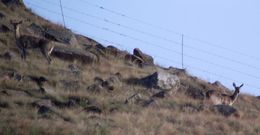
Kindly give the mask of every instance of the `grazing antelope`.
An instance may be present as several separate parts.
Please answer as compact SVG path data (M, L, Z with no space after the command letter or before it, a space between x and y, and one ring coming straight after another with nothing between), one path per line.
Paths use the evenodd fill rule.
M20 50L21 56L21 57L24 61L26 59L27 51L28 48L38 48L42 51L41 52L46 58L49 64L50 64L51 60L50 56L53 50L54 46L54 44L50 41L46 39L40 38L34 36L28 35L21 35L20 30L20 26L22 23L22 21L16 22L11 21L11 23L14 27L15 31L15 34L16 44Z
M233 104L236 100L240 91L240 89L243 85L242 83L241 85L237 87L235 83L233 83L233 86L235 89L234 93L232 95L228 95L218 92L220 91L213 90L209 90L211 91L206 92L206 98L210 101L215 105L228 105L232 106Z

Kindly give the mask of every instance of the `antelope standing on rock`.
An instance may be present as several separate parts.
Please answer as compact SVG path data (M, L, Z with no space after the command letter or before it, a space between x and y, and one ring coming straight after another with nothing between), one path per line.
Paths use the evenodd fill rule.
M11 21L10 21L11 23L14 27L15 32L15 36L16 44L20 50L21 56L21 57L24 61L26 59L27 51L28 48L38 48L42 51L41 52L46 58L49 64L50 64L51 60L50 56L54 48L54 44L49 40L29 35L21 35L20 30L20 26L22 23L22 21L17 22Z
M220 92L215 90L211 90L207 92L206 93L206 98L215 105L228 105L232 106L234 102L235 102L238 97L238 95L240 91L240 89L243 85L242 83L240 86L236 86L235 82L234 84L233 82L233 86L235 89L234 93L232 95L228 95L221 93Z

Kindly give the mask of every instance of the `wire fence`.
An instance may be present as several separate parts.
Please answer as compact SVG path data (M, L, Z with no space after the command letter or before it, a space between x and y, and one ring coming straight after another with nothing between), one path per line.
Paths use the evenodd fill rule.
M260 80L260 77L254 74L250 74L250 73L238 70L235 68L220 64L221 63L216 63L209 60L204 59L187 54L183 53L183 49L188 48L223 60L238 64L241 66L260 71L260 68L254 65L239 61L232 58L213 53L199 48L194 47L190 45L183 43L183 39L187 38L198 41L205 44L210 45L219 49L222 49L230 51L234 53L238 53L252 59L259 60L257 57L243 54L243 53L221 46L202 40L183 34L149 23L146 22L139 19L134 18L116 11L91 3L86 0L80 0L89 5L105 11L113 14L133 20L140 23L148 25L155 28L160 29L164 31L172 33L181 37L181 42L176 41L168 38L163 37L154 33L143 31L143 30L126 25L116 22L110 20L103 17L99 17L85 12L84 11L80 11L74 8L64 6L60 8L62 8L69 12L74 12L74 13L83 15L112 25L145 35L155 39L170 43L182 47L181 52L172 49L140 38L138 38L132 35L121 32L102 26L97 25L76 17L63 14L63 11L60 13L41 6L38 1L30 2L26 2L29 4L37 8L48 12L54 14L58 15L75 22L84 24L97 29L111 33L115 35L135 41L148 46L152 46L162 50L182 56L181 62L172 60L172 59L157 55L153 54L154 57L165 60L172 63L177 63L181 64L183 68L191 69L206 73L215 76L223 78L226 80L231 81L241 82L242 81L232 79L232 78L203 69L189 65L187 62L184 67L184 62L183 58L185 57L190 58L197 61L221 68L228 71L238 73L242 75L253 79ZM95 39L105 41L103 42L111 43L115 45L128 48L127 45L118 44L118 43L98 37L92 36L86 33L83 34ZM57 3L48 0L46 1L40 1L53 6L62 6ZM252 85L247 83L246 86L256 89L260 89L259 86ZM64 23L65 26L65 19L63 19Z
M223 59L223 60L238 64L242 66L245 66L260 71L260 67L236 60L229 57L223 56L215 53L211 51L211 52L201 49L185 43L184 45L182 40L182 42L179 42L159 35L154 33L146 32L142 30L118 23L110 20L106 18L99 17L76 9L64 6L63 7L63 8L68 10L69 11L74 12L74 13L83 15L87 17L93 18L97 20L117 26L123 28L139 33L149 36L156 39L165 41L174 45L184 46L193 50L200 52L219 58ZM102 27L103 29L111 32L116 33L122 36L128 37L133 39L133 37L125 35L125 34L110 30L110 29ZM48 1L42 1L45 2L47 4L54 6L58 6L58 3L52 2L54 1L50 1L46 0ZM182 34L178 34L183 41L183 38L187 38L188 37L194 39L194 38ZM86 23L89 25L95 26L94 25L86 22L85 22ZM126 17L128 16L124 15L122 16ZM243 54L243 56L248 56L244 54ZM199 40L202 42L203 42L203 40ZM143 23L145 22L140 22L140 21L138 22ZM214 47L217 47L215 44ZM72 17L66 16L70 18ZM98 27L100 26L96 26L94 27ZM219 47L222 48L223 50L223 47ZM104 9L106 8L101 8ZM206 42L205 40L204 43ZM146 22L145 24L147 24ZM209 42L208 44L210 44ZM232 51L234 51L233 49ZM230 52L230 49L229 50Z

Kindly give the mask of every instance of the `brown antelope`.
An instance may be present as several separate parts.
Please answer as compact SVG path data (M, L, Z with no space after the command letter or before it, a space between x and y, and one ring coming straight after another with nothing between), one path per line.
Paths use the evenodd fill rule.
M221 93L218 91L214 90L210 90L207 92L206 93L206 98L215 105L228 105L232 106L233 104L236 100L240 91L240 89L243 85L242 83L241 85L237 87L235 83L233 83L233 86L235 89L234 93L232 95L228 95Z
M42 51L41 52L46 58L49 64L50 64L51 60L50 56L53 50L54 46L54 44L50 41L46 39L40 38L34 36L28 35L21 35L20 30L20 26L22 23L22 21L16 22L11 21L11 23L14 27L15 31L15 34L16 44L20 50L21 56L21 57L24 61L26 59L27 51L28 48L38 48Z

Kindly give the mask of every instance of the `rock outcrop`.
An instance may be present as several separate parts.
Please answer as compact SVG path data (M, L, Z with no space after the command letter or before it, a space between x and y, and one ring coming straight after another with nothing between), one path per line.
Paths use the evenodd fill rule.
M141 64L146 65L154 65L154 61L152 57L142 52L140 49L136 48L133 50L133 55L141 59L143 63Z
M177 90L180 85L180 81L177 75L172 74L164 70L159 69L157 72L153 73L153 74L141 79L141 83L146 86L150 88L158 88L164 90L173 90L171 89Z
M60 27L53 28L49 27L45 27L44 30L44 36L48 39L49 39L63 43L69 45L78 45L77 40L75 36L70 30Z
M77 60L82 62L83 63L87 64L92 63L98 62L98 57L94 54L93 53L82 50L69 48L63 47L55 47L53 50L52 56L53 55L61 59L69 61Z

